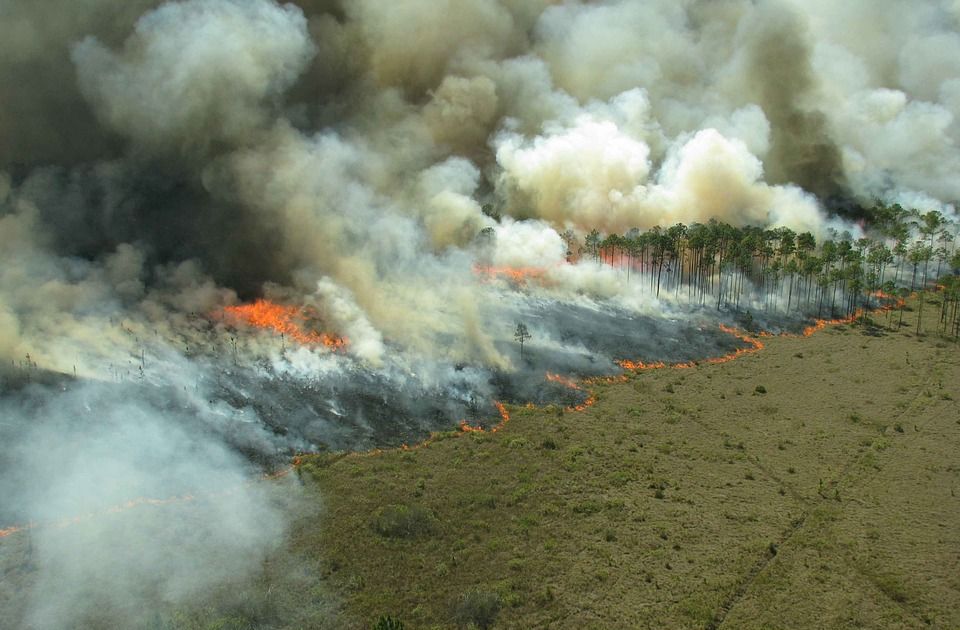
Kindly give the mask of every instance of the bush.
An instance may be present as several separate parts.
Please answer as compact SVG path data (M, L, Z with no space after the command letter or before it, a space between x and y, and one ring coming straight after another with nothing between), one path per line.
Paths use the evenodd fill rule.
M766 388L762 385L758 385L755 389L755 393L760 394L766 394L767 392Z
M399 619L386 615L382 615L373 626L373 630L404 630L404 624Z
M437 519L428 509L418 506L395 505L386 507L379 511L374 520L373 527L376 532L382 536L390 538L416 538L430 535L436 531Z
M500 597L497 593L475 589L471 589L459 597L454 606L453 619L459 628L466 628L472 624L481 630L486 630L492 627L501 608L502 604Z

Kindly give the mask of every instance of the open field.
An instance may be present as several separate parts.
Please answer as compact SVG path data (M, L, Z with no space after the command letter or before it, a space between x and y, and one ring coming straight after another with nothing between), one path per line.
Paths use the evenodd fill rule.
M296 529L293 547L319 560L327 580L342 596L346 616L335 625L365 628L385 613L400 618L408 628L450 627L479 613L481 596L474 593L473 609L463 604L467 591L495 594L501 608L494 627L508 628L859 628L960 628L960 350L937 336L914 336L913 313L907 312L901 332L869 331L849 326L830 327L809 338L767 338L765 350L725 364L639 372L626 382L596 386L597 403L583 412L513 408L511 421L496 434L466 434L436 441L426 448L367 456L315 456L300 471L322 495L325 513Z
M582 411L511 407L511 420L495 433L450 431L424 447L371 454L330 453L305 457L296 474L263 486L274 491L273 504L290 517L291 529L253 574L195 593L187 605L166 601L160 592L158 612L140 613L119 596L73 618L74 629L109 627L115 619L127 619L126 628L248 630L266 628L370 628L381 614L395 616L409 629L461 627L495 617L494 628L959 628L960 619L960 346L935 335L915 336L915 312L907 311L900 332L846 325L828 327L810 337L765 337L763 350L726 363L640 371L622 381L593 385L596 403ZM46 557L33 543L33 531L6 536L0 546L0 627L33 627L27 616ZM192 502L111 516L135 530L161 508L175 528L157 535L169 538L199 526L205 512ZM63 529L56 539L79 558L93 548L101 529L94 519Z

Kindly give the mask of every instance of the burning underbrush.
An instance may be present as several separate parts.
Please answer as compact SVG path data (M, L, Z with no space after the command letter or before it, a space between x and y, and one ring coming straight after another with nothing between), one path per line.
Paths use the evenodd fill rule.
M447 429L463 421L472 426L487 426L498 421L496 400L514 404L559 405L575 409L589 403L590 393L579 380L620 374L624 359L676 363L724 355L748 346L704 316L668 319L642 315L615 304L585 299L572 302L515 293L502 320L524 322L534 337L521 354L508 326L494 343L497 351L511 359L511 370L434 358L414 357L397 347L382 367L374 368L350 355L348 341L310 328L297 308L258 301L252 305L226 308L224 317L213 313L209 322L210 347L226 347L227 354L205 353L202 358L216 375L216 395L236 409L251 409L271 430L297 449L365 450L417 442L433 431ZM226 335L230 343L215 342Z
M296 307L276 305L262 300L248 306L232 307L207 319L209 348L224 348L194 358L207 366L205 378L213 383L213 396L235 410L244 410L261 421L289 453L294 450L362 451L418 443L432 432L457 426L490 427L502 420L497 406L502 402L519 405L555 405L575 410L591 405L590 380L615 377L625 370L693 367L697 364L725 362L762 349L761 336L772 334L808 334L832 322L791 319L762 321L774 331L765 331L748 315L720 318L707 310L667 317L640 314L616 303L583 298L566 302L548 296L513 291L500 319L525 323L532 337L522 351L506 325L494 343L497 351L510 358L510 370L413 354L393 345L384 364L375 368L350 355L346 339L310 328L309 323L321 323ZM237 319L237 314L274 313L276 317L247 316Z

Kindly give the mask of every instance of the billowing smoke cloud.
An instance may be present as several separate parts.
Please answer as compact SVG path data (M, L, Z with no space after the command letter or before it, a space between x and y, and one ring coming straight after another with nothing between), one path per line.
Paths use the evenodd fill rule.
M184 152L203 151L216 142L234 145L250 142L256 131L270 121L266 107L294 83L315 52L307 32L307 22L302 12L291 6L282 7L268 2L234 2L227 0L198 1L166 4L138 20L133 34L125 41L123 53L114 53L92 36L75 45L72 51L80 88L106 126L157 152L176 142Z
M614 373L617 358L687 360L736 346L695 301L657 285L677 269L667 264L646 284L635 281L629 265L598 261L584 239L593 228L608 234L715 219L738 226L785 227L824 236L832 229L860 229L829 210L887 200L952 213L960 164L960 10L955 2L748 0L461 1L87 0L49 4L7 0L0 9L0 110L0 398L13 468L35 472L10 478L11 520L44 520L102 507L133 496L218 490L280 463L296 450L394 445L460 420L490 421L493 400L557 401L543 370L593 375ZM56 627L87 599L119 608L172 600L255 564L284 525L261 495L247 491L195 505L201 525L187 547L238 560L213 573L182 554L156 559L156 575L145 576L130 555L102 551L107 564L61 552L68 532L36 534L40 591L94 574L94 592L117 591L116 602L76 590L59 610L34 597L23 614L39 627ZM255 326L229 309L262 296L286 307L281 327ZM22 453L56 440L76 445L64 470L33 470ZM321 331L336 344L299 343L289 326ZM81 535L107 538L128 536L91 519ZM512 334L519 321L535 335L522 358ZM144 520L144 533L168 521L159 509ZM107 565L126 581L118 587L102 572Z

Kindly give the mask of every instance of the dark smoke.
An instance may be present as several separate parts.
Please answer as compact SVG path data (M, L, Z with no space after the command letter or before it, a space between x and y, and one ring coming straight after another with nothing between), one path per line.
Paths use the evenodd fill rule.
M818 109L817 84L810 58L812 54L808 31L801 16L785 2L778 0L763 1L741 27L742 44L748 56L748 74L751 78L758 103L767 115L771 125L771 146L768 179L771 183L783 184L794 183L823 199L833 197L842 192L843 178L841 153L829 134L827 116Z

